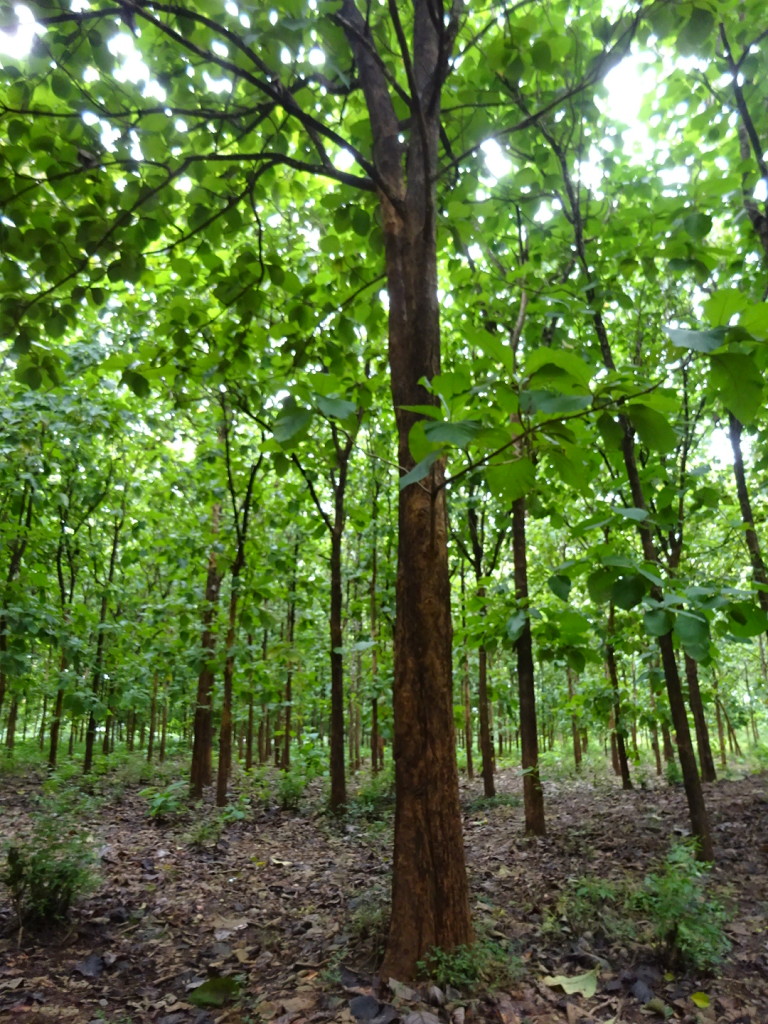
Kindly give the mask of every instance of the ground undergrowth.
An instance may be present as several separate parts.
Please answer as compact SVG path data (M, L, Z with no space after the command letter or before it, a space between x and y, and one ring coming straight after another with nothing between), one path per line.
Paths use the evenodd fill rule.
M548 836L538 840L522 836L521 776L515 768L500 772L496 799L484 799L480 781L462 780L465 834L478 943L451 953L434 950L422 962L423 983L381 985L374 973L387 933L392 805L389 781L362 777L345 819L335 821L323 813L323 781L287 783L272 769L236 776L231 806L219 811L208 802L190 807L173 762L158 772L135 760L110 763L86 782L66 768L50 781L39 771L6 764L0 796L3 884L0 888L0 1018L38 1024L57 1021L114 1024L230 1024L332 1022L492 1024L567 1024L675 1020L690 1024L763 1024L768 1018L768 790L766 775L735 776L706 788L718 859L710 872L698 865L687 842L687 805L681 788L661 786L624 792L599 764L575 778L552 763L546 785ZM40 905L50 894L40 850L47 852L73 886L71 910Z

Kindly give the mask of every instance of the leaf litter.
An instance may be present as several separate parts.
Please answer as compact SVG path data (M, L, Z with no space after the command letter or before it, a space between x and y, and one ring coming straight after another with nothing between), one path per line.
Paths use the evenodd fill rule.
M586 877L638 882L662 860L673 838L688 833L683 791L676 787L624 792L605 780L556 782L546 786L548 836L532 840L522 835L521 779L518 771L499 774L497 789L514 800L477 810L480 783L463 781L466 844L475 918L491 941L503 940L514 948L521 964L518 981L469 993L393 978L386 984L373 973L372 945L360 923L367 913L382 926L372 901L388 891L391 831L332 823L317 811L311 816L255 808L247 820L232 822L218 842L199 848L188 842L183 823L155 825L146 820L146 803L130 790L83 822L100 848L101 884L61 928L18 936L6 893L0 893L0 1018L34 1024L72 1021L90 1024L478 1024L628 1024L669 1019L688 1024L764 1024L768 1002L768 795L765 775L723 781L706 788L718 857L709 883L730 909L731 952L713 976L664 974L649 949L627 938L606 942L596 933L573 934L558 918L562 899L572 881ZM1 799L0 841L24 834L34 813L34 779L7 788Z

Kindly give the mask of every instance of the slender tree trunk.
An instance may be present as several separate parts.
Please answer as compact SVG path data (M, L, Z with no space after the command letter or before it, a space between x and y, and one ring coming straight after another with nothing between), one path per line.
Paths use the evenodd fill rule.
M64 688L59 687L56 694L54 710L50 723L50 735L48 759L48 771L53 772L56 767L61 725L63 714ZM62 651L60 655L59 669L61 675L67 668L67 658L66 653Z
M379 757L379 735L378 712L378 699L374 696L371 700L371 731L370 738L371 760L371 767L374 774L380 770Z
M625 739L625 735L621 712L621 706L619 682L614 649L612 641L615 627L615 607L611 601L609 610L608 629L609 641L606 645L605 653L607 673L611 684L613 695L614 734L620 775L622 780L622 789L627 790L632 789Z
M168 722L168 697L167 692L164 687L161 711L161 736L158 757L159 763L163 763L166 757Z
M464 562L462 559L460 572L461 592L461 608L462 626L465 636L462 652L462 699L464 711L464 746L466 759L467 775L471 781L474 777L473 751L472 706L470 682L469 647L466 637L466 608L465 601L466 591Z
M485 646L481 645L478 650L478 703L479 713L482 774L485 797L490 798L495 797L494 764L494 755L490 721L490 709L487 684L487 652Z
M9 750L13 750L15 745L15 737L17 726L19 703L18 698L14 695L11 700L6 725L5 747Z
M711 748L708 729L701 694L699 683L697 662L685 653L685 670L689 693L689 701L694 719L702 782L716 782L716 773Z
M513 512L512 540L516 602L526 616L524 627L515 644L516 649L520 715L521 755L523 779L525 834L543 836L545 831L544 801L538 763L538 742L532 638L528 608L527 552L526 529L526 500L521 497L514 502Z
M92 683L91 688L94 700L97 699L102 687L104 654L106 635L105 629L110 592L114 580L120 533L124 519L125 511L124 507L114 521L109 563L106 581L102 589ZM92 768L97 725L93 710L90 711L88 722L83 769L83 774L88 774Z
M209 554L202 617L201 650L201 665L199 670L193 728L193 747L190 774L190 794L195 800L202 797L204 788L212 783L213 705L214 672L212 662L216 644L215 620L218 608L219 595L223 576L218 567L215 540ZM212 532L215 538L219 531L220 505L216 502L212 508Z
M331 532L330 587L330 628L331 704L330 727L330 791L329 808L332 813L340 813L345 807L347 798L346 791L344 733L344 673L342 647L343 643L343 625L342 541L344 492L340 483L336 488L336 510L334 526Z
M146 759L148 763L151 763L154 753L155 736L157 721L157 704L158 682L157 674L155 673L152 680L152 688L150 704L150 714L147 746Z
M577 771L581 770L582 754L581 739L579 727L578 716L572 712L570 717L574 765ZM567 679L569 700L572 701L575 694L574 674L569 666L566 670L567 675Z
M228 627L226 641L226 656L224 670L221 718L219 736L219 753L217 773L216 806L223 807L227 802L228 781L231 772L232 756L233 683L235 660L234 650L237 630L237 619L239 575L243 562L240 550L237 555L240 561L236 561L231 570L231 586L228 617Z
M293 646L295 630L296 608L296 570L294 570L291 581L286 623L286 642L289 649L289 662L287 668L284 695L283 726L282 747L279 751L277 743L275 743L275 765L286 772L290 766L290 740L293 698L292 686L293 674ZM298 541L294 548L294 567L298 559ZM342 759L343 757L343 731L342 733Z
M744 537L749 556L753 579L756 585L758 602L763 611L768 612L768 574L762 554L760 542L756 532L744 465L741 440L744 425L729 411L729 435L733 456L733 469L738 500L744 527Z
M248 699L248 710L245 752L245 771L247 772L251 770L253 766L254 736L255 711L254 706L254 694L251 692Z

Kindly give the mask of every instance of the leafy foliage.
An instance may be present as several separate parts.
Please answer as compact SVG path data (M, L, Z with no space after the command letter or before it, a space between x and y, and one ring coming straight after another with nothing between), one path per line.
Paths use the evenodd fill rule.
M39 928L66 920L73 905L95 885L94 865L95 857L86 837L81 834L75 820L60 811L47 810L41 814L29 839L18 843L11 843L6 850L6 864L0 876L0 881L8 889L19 927Z
M660 955L665 965L670 968L691 968L695 970L711 970L720 963L730 947L730 942L723 928L729 918L724 907L705 893L705 881L708 868L696 859L695 845L689 842L673 845L660 871L647 876L637 895L637 905L647 918Z
M472 946L461 945L450 951L434 948L429 950L427 956L417 966L423 976L431 978L442 987L450 986L464 993L471 994L485 988L502 989L514 984L522 976L522 963L519 957L512 951L508 941L479 936Z

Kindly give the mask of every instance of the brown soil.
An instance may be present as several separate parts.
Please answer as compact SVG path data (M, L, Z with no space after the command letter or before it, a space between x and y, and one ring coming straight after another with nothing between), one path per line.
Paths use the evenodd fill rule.
M487 808L479 804L480 782L463 783L466 841L476 919L488 941L517 951L512 979L489 979L476 993L381 985L370 973L376 946L381 943L391 839L388 824L355 819L335 824L319 813L292 814L261 805L200 847L189 843L194 824L214 810L200 807L180 821L152 824L136 787L112 792L80 822L93 836L100 858L99 889L76 907L67 925L19 934L5 890L0 891L0 1020L121 1024L243 1024L254 1022L354 1024L355 1019L381 1024L400 1019L407 1024L525 1024L616 1024L669 1019L690 1023L764 1024L768 1019L768 794L765 775L720 782L706 789L718 855L707 890L729 908L731 951L713 974L665 973L638 923L631 922L621 938L602 936L598 914L592 927L570 921L568 897L574 880L589 877L640 884L649 871L657 870L672 842L688 832L684 793L675 787L623 792L610 780L548 782L546 789L548 836L534 841L522 837L521 779L518 772L504 772L497 788L509 800ZM0 841L26 834L35 818L39 780L6 777L0 803ZM222 1006L194 1006L193 989L215 974L237 979L218 988ZM597 981L595 995L568 994L551 980L566 975L589 979L590 971Z

